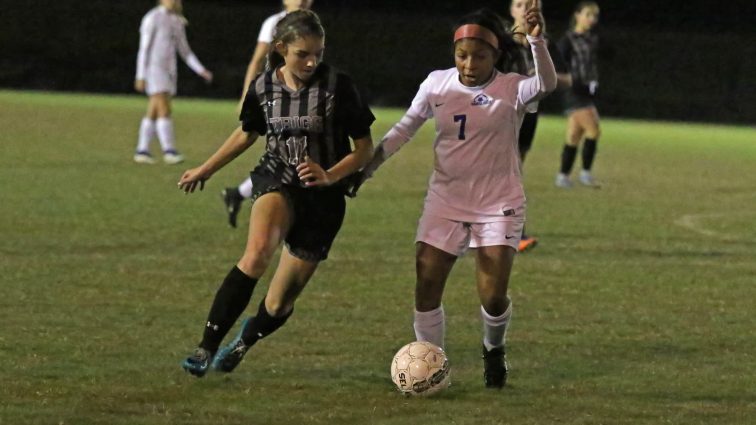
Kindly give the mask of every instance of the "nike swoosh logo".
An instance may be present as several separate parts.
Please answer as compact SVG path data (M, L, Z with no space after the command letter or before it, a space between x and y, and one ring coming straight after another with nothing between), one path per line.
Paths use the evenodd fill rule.
M439 107L445 104L446 103L435 103L435 107Z
M507 240L515 238L515 236L511 236L505 235L505 239Z

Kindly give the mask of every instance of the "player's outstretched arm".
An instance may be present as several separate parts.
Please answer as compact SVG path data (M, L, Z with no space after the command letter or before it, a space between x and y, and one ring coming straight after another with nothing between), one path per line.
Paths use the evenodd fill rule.
M242 127L238 127L215 153L200 166L186 171L181 177L178 183L178 187L186 193L193 193L198 185L200 190L204 190L204 182L209 179L212 175L234 159L252 145L259 135L254 131L250 133L243 131Z
M241 99L240 100L240 107L252 82L258 74L262 72L264 68L265 58L270 49L270 43L258 42L247 69L245 76Z
M368 164L372 157L373 149L373 143L370 134L354 140L355 149L328 170L324 170L321 166L308 158L301 164L297 168L300 179L305 182L306 186L327 186L335 183L357 172Z

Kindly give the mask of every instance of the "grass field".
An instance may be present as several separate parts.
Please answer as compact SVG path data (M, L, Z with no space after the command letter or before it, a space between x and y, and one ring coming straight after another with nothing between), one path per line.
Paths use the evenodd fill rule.
M349 205L346 222L331 253L301 298L291 322L257 346L234 374L196 379L182 372L178 364L198 341L210 301L222 278L242 252L247 231L228 229L218 191L239 182L257 160L261 146L257 146L216 175L203 193L185 196L175 188L181 171L205 159L235 126L234 103L180 99L174 104L178 144L189 160L184 166L140 166L130 162L138 124L146 102L143 98L0 92L0 323L0 424L481 424L756 424L756 130L747 128L605 120L595 174L605 183L601 190L558 190L551 185L560 152L564 121L561 117L544 117L525 169L529 199L528 228L542 242L535 250L517 258L511 286L516 315L509 335L510 387L500 392L484 390L481 379L480 330L471 256L457 263L446 292L447 349L452 366L453 387L434 399L406 399L395 393L387 371L394 351L412 339L413 238L431 165L432 126L425 126L417 138L386 165ZM402 112L380 108L373 135L378 139ZM250 304L256 306L266 287L264 280Z

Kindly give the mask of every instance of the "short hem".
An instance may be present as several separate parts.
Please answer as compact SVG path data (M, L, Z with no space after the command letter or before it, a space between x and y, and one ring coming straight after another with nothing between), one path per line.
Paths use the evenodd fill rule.
M327 260L328 256L328 252L323 255L313 254L310 252L303 250L296 250L292 248L290 244L285 242L284 244L288 252L294 257L301 260L310 262L317 263Z
M506 246L512 248L517 251L519 247L519 243L522 239L518 237L519 238L514 238L506 241L500 244L501 241L490 242L492 243L487 242L483 244L477 245L470 244L469 248L474 249L486 247L499 246Z
M420 242L424 243L435 248L445 252L456 257L461 257L466 253L467 249L461 252L455 252L443 246L443 244L435 241L431 241L426 239L421 239L419 238L415 240L416 244Z

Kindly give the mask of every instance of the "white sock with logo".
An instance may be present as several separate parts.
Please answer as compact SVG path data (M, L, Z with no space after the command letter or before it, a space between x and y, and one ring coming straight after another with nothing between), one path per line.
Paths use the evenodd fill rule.
M144 117L141 122L138 139L137 152L149 152L149 148L151 141L155 138L156 134L156 125L155 121L147 117Z
M483 323L483 328L484 334L483 343L487 351L503 346L506 340L506 335L509 325L512 312L512 301L508 298L509 304L506 310L502 315L494 317L487 313L481 305L481 316Z
M163 152L175 152L175 139L174 128L172 120L170 117L163 117L157 119L156 124L158 137L162 148Z
M252 178L248 178L238 186L238 190L242 197L246 199L248 199L252 197L252 193L253 185L251 179Z
M445 327L445 317L443 305L435 309L427 312L420 312L416 310L414 314L414 328L417 341L426 341L444 349Z

